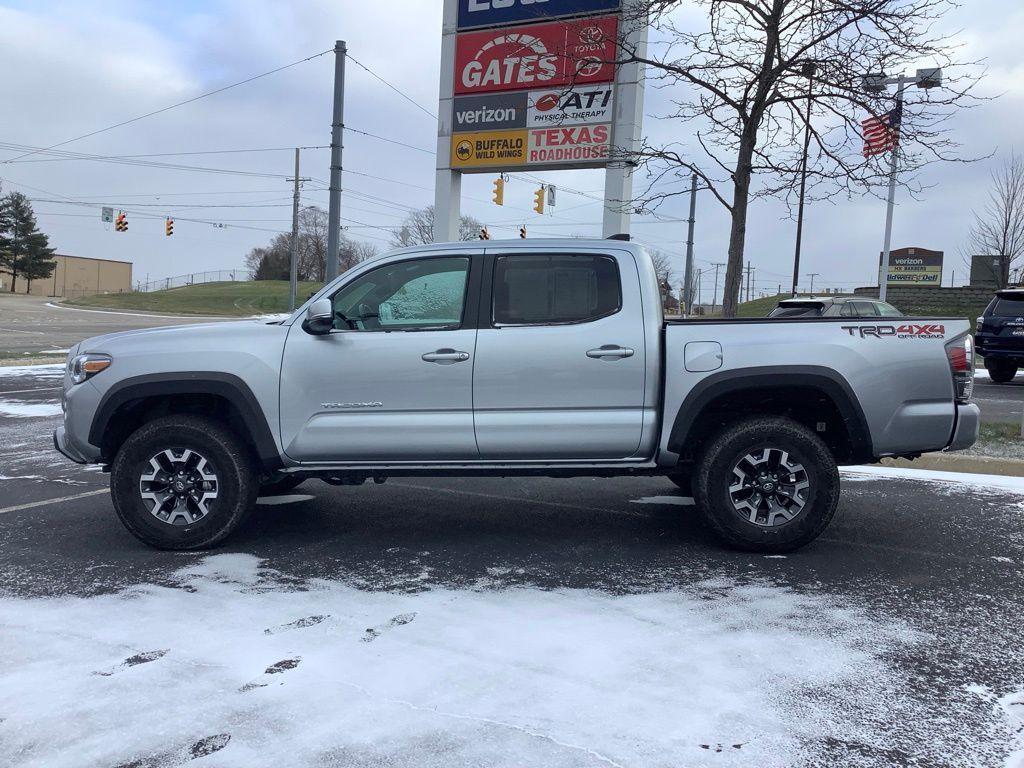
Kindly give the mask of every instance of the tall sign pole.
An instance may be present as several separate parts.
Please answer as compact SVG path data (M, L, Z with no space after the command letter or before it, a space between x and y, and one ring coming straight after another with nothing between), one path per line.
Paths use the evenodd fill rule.
M619 65L616 75L615 98L615 115L612 128L612 147L609 164L605 173L604 207L602 227L603 237L629 233L633 175L636 154L640 146L643 111L643 89L644 67L636 59L645 57L648 33L648 20L644 9L644 0L624 0L622 12L622 50L635 53L634 60Z
M342 167L342 157L345 60L348 52L345 41L335 41L335 69L334 98L331 137L331 156L329 190L328 241L325 270L325 279L328 283L338 275L338 259L340 244L340 222Z
M434 242L451 242L459 239L461 185L462 173L453 169L451 161L456 38L459 0L444 0L442 24L442 35L437 138L433 238Z
M695 217L697 178L695 172L691 177L690 202L688 224L688 234L686 244L686 253L684 279L684 296L685 312L690 315L693 296L693 256Z
M892 147L890 154L890 163L887 207L882 258L879 270L879 301L886 301L888 277L890 258L892 225L896 185L898 144ZM903 97L906 82L900 82L897 92L896 101L897 114L902 113Z

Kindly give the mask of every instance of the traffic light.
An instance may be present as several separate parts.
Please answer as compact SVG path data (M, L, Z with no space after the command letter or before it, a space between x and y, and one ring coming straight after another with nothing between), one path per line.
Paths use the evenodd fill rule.
M490 236L486 226L485 226L480 229L479 240L489 240Z
M535 193L535 199L534 210L539 214L543 214L545 205L545 187L541 186Z
M501 206L503 203L504 189L505 181L503 176L499 176L493 183L494 184L493 195L493 202L497 205Z
M526 237L526 228L524 224L523 226L521 226L519 230L519 234L520 238L525 239Z
M115 221L115 231L120 232L126 232L128 229L128 223L126 215L123 211L119 211L118 215Z
M165 221L165 233L168 237L173 235L174 221L172 218L168 217Z

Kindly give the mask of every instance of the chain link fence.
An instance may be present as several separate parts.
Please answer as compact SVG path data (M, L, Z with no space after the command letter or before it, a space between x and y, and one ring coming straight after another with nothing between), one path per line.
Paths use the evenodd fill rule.
M248 281L253 279L253 271L245 268L240 269L203 271L156 279L136 282L134 286L134 292L149 292L165 290L191 285L216 282L237 281Z

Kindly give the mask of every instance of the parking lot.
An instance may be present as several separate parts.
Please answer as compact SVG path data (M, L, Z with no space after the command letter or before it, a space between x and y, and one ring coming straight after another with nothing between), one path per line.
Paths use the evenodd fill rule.
M0 383L0 764L29 766L166 766L201 760L210 765L565 766L1021 766L1024 722L1024 479L911 473L873 467L844 469L841 511L821 540L786 557L724 551L698 522L689 499L664 479L393 479L380 486L336 487L311 480L285 496L264 498L245 528L223 548L207 554L148 550L124 531L113 511L102 472L70 463L53 451L50 435L59 421L59 366L2 369Z

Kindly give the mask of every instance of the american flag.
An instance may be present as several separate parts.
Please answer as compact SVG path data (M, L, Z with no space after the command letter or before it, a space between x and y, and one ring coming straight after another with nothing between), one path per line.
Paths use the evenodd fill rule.
M864 142L863 155L867 157L884 153L894 149L899 144L899 132L902 115L902 103L889 112L877 117L871 116L861 121Z

